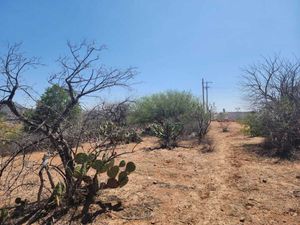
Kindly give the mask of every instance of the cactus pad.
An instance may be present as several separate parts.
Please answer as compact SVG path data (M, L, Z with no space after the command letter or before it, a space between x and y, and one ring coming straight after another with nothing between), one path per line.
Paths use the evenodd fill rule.
M80 153L76 154L76 155L74 159L76 163L80 164L87 163L89 160L89 156L87 154L83 153Z
M108 177L113 178L115 178L119 172L119 166L114 166L110 168L107 172Z
M135 171L136 167L134 163L132 162L128 162L126 166L126 172L131 173Z
M124 167L126 164L125 160L121 160L123 161L120 161L119 166L120 167Z

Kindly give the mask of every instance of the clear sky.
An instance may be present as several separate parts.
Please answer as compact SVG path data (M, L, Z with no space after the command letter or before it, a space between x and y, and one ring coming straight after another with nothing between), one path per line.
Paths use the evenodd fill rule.
M8 42L23 42L23 48L28 54L41 57L41 61L46 64L43 68L33 71L27 79L41 93L47 85L45 81L49 74L57 70L55 59L64 53L67 40L77 42L83 39L94 40L101 44L105 44L109 49L103 53L103 62L111 66L121 67L134 66L138 68L139 74L135 80L141 83L134 86L134 91L127 93L118 91L109 93L115 99L121 98L124 94L136 97L170 89L187 90L199 96L201 92L201 77L212 82L210 92L210 100L216 104L218 110L226 109L233 110L237 107L245 109L246 105L242 100L242 96L239 84L241 80L242 68L259 60L264 56L271 56L276 53L291 58L300 57L300 0L42 0L0 0L0 53Z

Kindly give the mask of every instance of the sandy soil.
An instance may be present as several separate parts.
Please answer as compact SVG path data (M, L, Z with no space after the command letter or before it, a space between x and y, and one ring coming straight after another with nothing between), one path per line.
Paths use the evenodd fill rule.
M123 211L110 211L103 213L98 205L93 206L92 211L95 216L92 224L107 224L111 225L131 224L135 225L150 224L164 225L173 224L197 224L202 225L243 224L260 225L275 224L300 225L300 162L281 161L274 158L259 157L249 149L259 148L254 144L261 142L261 138L248 138L241 134L239 123L230 123L229 132L223 133L220 128L218 122L213 122L208 136L213 142L214 152L202 153L203 145L191 147L179 147L173 150L156 150L150 151L144 150L155 145L156 139L146 138L134 154L128 155L124 158L135 162L138 170L130 176L129 184L121 189L105 191L100 199L109 202L122 200ZM68 215L60 219L56 224L65 224L69 217ZM36 153L37 157L41 157L41 153ZM75 221L71 224L81 224ZM182 143L187 146L191 143Z

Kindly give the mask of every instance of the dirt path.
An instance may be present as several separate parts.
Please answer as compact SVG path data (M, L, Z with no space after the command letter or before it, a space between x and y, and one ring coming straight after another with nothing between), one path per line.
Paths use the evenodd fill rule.
M137 171L130 176L129 184L123 188L105 191L100 197L102 201L113 202L122 201L123 210L117 212L113 211L103 213L99 206L94 205L91 211L95 217L92 224L100 224L119 225L123 224L144 225L148 224L167 225L177 224L198 225L235 225L239 224L252 225L300 225L300 161L292 162L284 161L256 156L251 150L258 150L256 144L261 142L261 138L248 138L241 134L241 125L232 122L229 127L229 132L223 133L218 123L213 122L208 137L213 140L214 151L203 153L203 145L191 145L191 143L182 143L187 147L179 147L173 150L161 150L147 151L146 149L155 145L157 140L153 138L145 138L134 154L125 156L125 160L134 161L137 165ZM37 190L33 189L23 193L23 197L34 199ZM56 222L56 224L69 224L69 214ZM35 153L31 158L35 161L39 161L43 153ZM131 145L120 146L120 151L132 148ZM80 224L77 220L71 224Z
M248 138L241 134L241 125L231 122L228 133L222 133L218 123L213 123L208 136L213 140L215 148L212 153L201 153L202 146L197 146L189 149L183 148L177 148L171 151L167 150L158 150L150 152L140 151L130 158L138 163L138 170L125 190L115 192L116 195L121 195L125 202L125 210L119 214L113 214L114 220L106 220L108 224L191 224L230 225L243 224L256 225L278 224L300 225L300 216L299 197L293 195L300 189L299 175L300 167L299 162L280 162L276 159L260 158L254 154L246 151L245 146L261 142L261 138ZM141 147L153 146L153 139L146 139Z
M220 133L221 129L220 129L218 124L213 123L210 131L208 137L213 141L214 145L214 152L210 158L210 169L208 173L212 184L213 184L213 188L210 188L211 193L209 198L204 203L204 207L208 213L205 218L202 224L238 224L239 220L243 221L244 219L243 210L236 210L236 203L238 199L237 193L232 189L231 180L232 175L236 173L236 168L232 164L233 153L234 144L237 142L236 137L240 135L240 128L232 126L230 128L230 133Z
M300 225L300 200L297 194L300 189L299 175L300 169L299 162L290 162L278 161L278 159L260 158L250 152L246 152L245 146L249 146L254 150L256 144L262 141L260 138L248 138L241 134L241 128L239 124L231 122L228 133L220 133L218 126L215 122L209 134L215 144L215 154L212 159L212 166L211 175L216 188L215 195L207 200L206 207L211 212L203 224L291 224Z

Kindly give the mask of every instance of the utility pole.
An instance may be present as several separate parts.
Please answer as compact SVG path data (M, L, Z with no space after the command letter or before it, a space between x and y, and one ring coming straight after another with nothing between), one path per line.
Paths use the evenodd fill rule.
M202 104L204 108L205 106L205 100L204 87L204 80L202 77Z
M209 100L208 95L208 88L211 88L207 85L210 83L213 83L211 82L205 82L206 97L206 109L208 113L209 109L209 103L208 98Z

